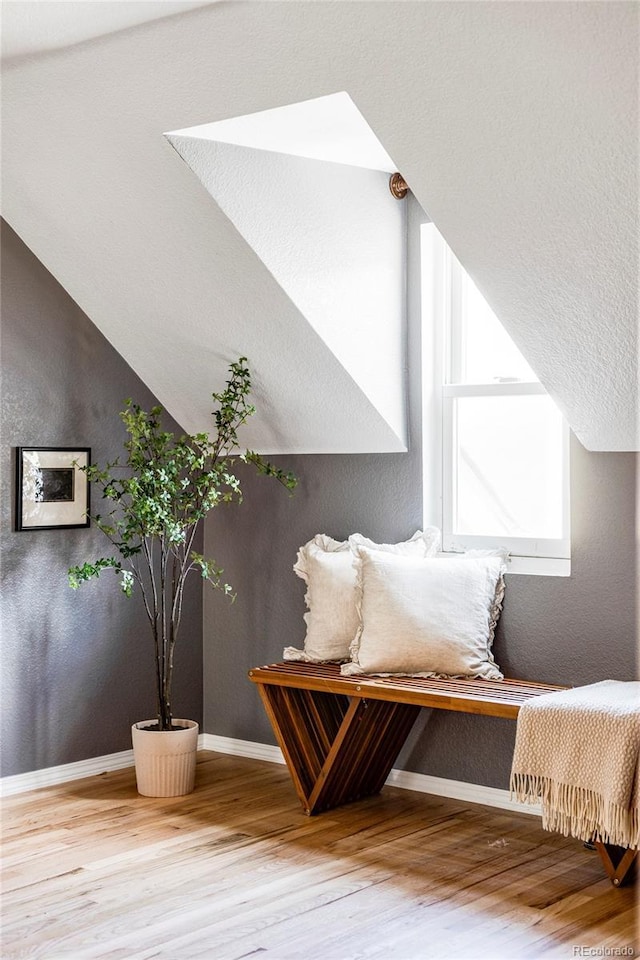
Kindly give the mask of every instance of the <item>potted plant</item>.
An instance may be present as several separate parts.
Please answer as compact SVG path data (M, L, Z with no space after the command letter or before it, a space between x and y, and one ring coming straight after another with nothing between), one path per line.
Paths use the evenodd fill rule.
M177 436L162 429L162 407L154 407L147 413L129 399L120 415L127 432L125 461L82 467L91 482L100 489L108 511L91 517L113 546L114 555L69 568L69 584L74 589L110 568L118 574L122 591L128 598L138 589L149 621L153 644L157 718L133 724L132 734L138 791L145 796L177 796L193 790L198 730L197 722L173 718L171 697L175 648L180 628L185 582L193 572L234 600L232 588L222 580L222 569L192 548L198 527L208 512L223 503L242 500L240 481L233 472L238 448L237 430L256 410L248 401L252 381L246 359L242 357L229 366L229 377L222 393L213 393L215 429L210 433ZM252 464L260 474L272 476L292 492L296 484L295 477L276 468L254 452L246 450L238 459Z

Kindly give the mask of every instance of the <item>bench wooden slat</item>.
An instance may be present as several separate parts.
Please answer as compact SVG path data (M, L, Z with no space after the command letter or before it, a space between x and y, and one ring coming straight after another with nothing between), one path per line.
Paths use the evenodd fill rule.
M522 704L532 697L564 689L560 686L510 679L499 681L424 678L406 677L341 677L339 665L285 662L254 668L248 674L254 683L340 694L347 696L411 704L421 707L433 708L515 719Z

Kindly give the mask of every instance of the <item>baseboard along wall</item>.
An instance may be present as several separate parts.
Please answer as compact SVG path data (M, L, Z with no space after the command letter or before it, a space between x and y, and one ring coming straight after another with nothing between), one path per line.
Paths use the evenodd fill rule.
M393 769L387 780L388 785L442 797L540 816L541 812L539 805L521 804L511 799L509 791L485 786ZM7 777L0 779L0 796L9 796L133 766L133 750L121 752ZM205 733L199 735L198 748L235 756L277 763L285 763L280 748L271 745L225 737Z

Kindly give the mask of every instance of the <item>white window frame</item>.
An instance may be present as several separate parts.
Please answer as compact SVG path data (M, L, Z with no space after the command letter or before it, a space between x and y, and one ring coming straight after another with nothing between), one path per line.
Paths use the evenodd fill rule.
M460 303L462 294L462 271L440 234L431 225L428 243L422 230L423 371L426 371L423 412L425 433L431 431L431 443L425 438L425 524L436 522L442 531L442 553L456 553L471 549L505 548L510 552L509 573L570 576L570 486L569 481L570 433L567 423L563 421L563 439L562 537L554 539L459 535L453 533L455 476L455 425L454 408L456 398L480 396L534 396L547 394L539 381L527 382L522 381L472 384L450 382L460 379L460 370L454 369L461 352L455 340L461 326L452 322L453 312ZM437 469L426 461L435 450L439 453ZM434 492L439 504L436 512L433 508Z

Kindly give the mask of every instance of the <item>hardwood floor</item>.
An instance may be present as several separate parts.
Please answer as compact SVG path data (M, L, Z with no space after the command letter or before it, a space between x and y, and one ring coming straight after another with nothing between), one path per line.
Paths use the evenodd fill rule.
M267 960L482 960L589 956L573 948L600 948L599 956L632 955L638 951L636 887L612 888L596 853L585 850L580 842L543 832L536 818L385 787L384 794L311 819L304 816L284 766L203 752L199 757L197 790L189 797L161 800L138 797L132 770L113 772L3 800L4 872L2 907L2 959L61 960L234 960L258 956Z

